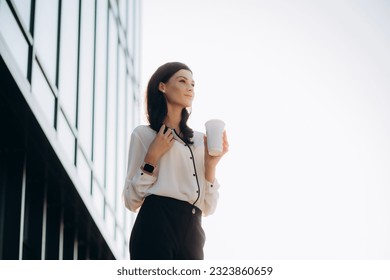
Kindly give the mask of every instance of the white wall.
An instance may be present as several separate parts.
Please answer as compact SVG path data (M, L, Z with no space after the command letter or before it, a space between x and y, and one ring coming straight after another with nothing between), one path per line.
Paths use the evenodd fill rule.
M203 124L207 119L217 117L226 120L231 150L221 163L217 175L222 185L220 203L216 213L204 219L207 240L205 250L208 259L390 259L390 52L390 2L377 0L312 1L306 0L244 1L173 1L145 0L143 4L143 90L147 80L158 66L168 61L182 61L192 68L197 85L191 124L196 130L204 130Z

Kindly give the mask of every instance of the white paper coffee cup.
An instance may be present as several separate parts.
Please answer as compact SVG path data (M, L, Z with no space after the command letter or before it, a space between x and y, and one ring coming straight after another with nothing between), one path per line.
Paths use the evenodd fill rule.
M214 119L210 120L205 123L207 140L208 153L212 156L218 156L222 154L223 152L223 132L225 128L225 123L221 120L217 119Z

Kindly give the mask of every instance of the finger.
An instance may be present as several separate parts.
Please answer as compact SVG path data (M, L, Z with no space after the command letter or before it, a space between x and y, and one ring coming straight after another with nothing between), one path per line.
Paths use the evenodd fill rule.
M174 138L173 130L172 129L168 129L168 131L163 135L166 137L167 141L172 141Z
M170 135L171 132L172 134L172 129L167 126L166 126L163 133L165 134L163 135Z
M204 144L205 150L208 154L207 140L207 137L208 136L204 135Z
M229 143L226 141L225 140L223 147L224 145L224 149L228 150L229 148Z
M226 135L225 133L224 138L223 147L224 153L228 152L229 150L229 143L227 139Z
M165 128L165 124L162 124L162 125L158 133L158 134L163 135L164 133Z
M223 149L224 153L228 152L229 150L229 145L227 144L225 145L224 145Z
M228 140L226 130L225 130L223 134L223 139L224 143L227 143L228 145Z
M224 147L226 145L228 148L229 144L229 143L227 139L224 139L223 143Z

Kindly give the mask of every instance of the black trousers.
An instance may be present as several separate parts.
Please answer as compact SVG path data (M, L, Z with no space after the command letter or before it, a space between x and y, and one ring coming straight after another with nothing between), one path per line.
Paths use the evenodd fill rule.
M167 197L154 195L149 195L145 200L137 216L130 238L130 258L134 260L175 260L202 260L204 257L203 249L205 241L205 235L201 224L202 214L200 209L186 202Z

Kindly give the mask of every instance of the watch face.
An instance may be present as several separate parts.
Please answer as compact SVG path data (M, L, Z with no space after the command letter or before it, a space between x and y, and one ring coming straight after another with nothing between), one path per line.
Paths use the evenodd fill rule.
M146 163L143 168L146 172L153 173L154 169L155 168L151 165Z

